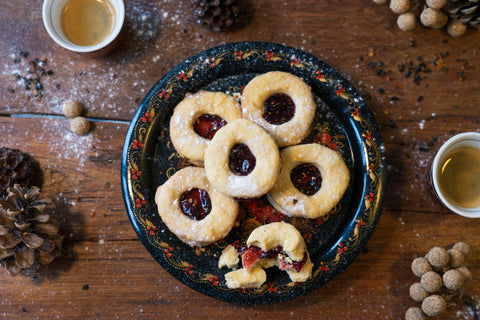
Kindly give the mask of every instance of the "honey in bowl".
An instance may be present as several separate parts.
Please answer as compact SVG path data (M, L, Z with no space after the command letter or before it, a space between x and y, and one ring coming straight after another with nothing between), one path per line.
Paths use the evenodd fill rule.
M66 37L74 44L82 46L92 46L102 42L113 30L115 15L112 5L108 0L69 0L65 5L62 11L61 18L61 26Z
M480 206L480 149L468 146L459 148L446 155L442 160L440 169L437 174L438 184L441 191L446 200L457 206L465 208L475 208Z

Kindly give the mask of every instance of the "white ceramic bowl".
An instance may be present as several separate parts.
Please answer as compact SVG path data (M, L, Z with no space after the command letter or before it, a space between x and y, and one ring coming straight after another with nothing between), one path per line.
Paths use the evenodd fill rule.
M83 46L75 44L68 40L68 39L63 32L61 26L61 13L68 0L45 0L43 4L43 8L42 12L44 25L51 38L59 45L69 50L76 52L95 52L105 48L111 44L118 36L123 26L125 15L124 0L109 0L115 13L113 30L102 42L91 46Z
M465 217L474 218L480 218L480 207L470 208L466 208L455 205L448 201L443 194L439 186L438 178L438 174L441 169L442 161L446 155L461 147L474 147L480 149L480 133L474 132L466 132L454 136L445 142L439 150L436 155L433 162L431 175L434 189L438 197L446 207L455 213Z

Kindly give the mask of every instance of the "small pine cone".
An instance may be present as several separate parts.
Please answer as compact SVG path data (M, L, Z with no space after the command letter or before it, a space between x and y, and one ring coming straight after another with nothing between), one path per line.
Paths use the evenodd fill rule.
M198 23L215 32L221 32L226 30L238 21L241 10L242 0L192 0L193 15L197 18Z
M24 187L30 187L34 178L34 172L33 159L28 155L19 150L2 147L0 150L0 196L4 195L8 187L13 187L13 185L17 183Z
M15 275L24 270L37 271L40 267L49 263L60 254L63 236L59 234L60 223L46 212L47 209L53 209L55 206L51 199L37 199L40 192L39 187L23 188L19 185L15 183L14 187L7 188L7 196L0 199L0 265L4 267L11 275Z
M457 19L467 26L475 28L480 28L480 1L464 0L449 0L444 8L448 14L451 19Z

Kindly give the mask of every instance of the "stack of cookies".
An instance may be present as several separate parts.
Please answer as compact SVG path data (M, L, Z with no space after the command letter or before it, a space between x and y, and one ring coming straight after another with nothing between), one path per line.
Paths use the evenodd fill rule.
M177 171L167 182L158 187L155 199L161 217L171 232L184 242L192 246L204 246L225 238L235 224L239 208L237 199L255 198L267 195L269 202L278 210L288 216L314 219L324 216L340 201L349 183L350 174L341 154L319 144L301 144L310 133L314 119L316 106L309 86L301 79L289 73L276 71L255 76L244 88L240 104L232 97L224 93L203 91L188 95L175 108L170 123L170 137L177 152L194 165ZM220 259L219 266L235 267L238 263L238 255L242 256L243 268L226 274L226 283L229 288L242 288L259 287L266 279L264 268L275 266L287 271L292 281L301 282L310 279L312 267L304 240L298 231L292 225L282 222L261 226L253 231L247 241L247 246L240 253L228 246Z

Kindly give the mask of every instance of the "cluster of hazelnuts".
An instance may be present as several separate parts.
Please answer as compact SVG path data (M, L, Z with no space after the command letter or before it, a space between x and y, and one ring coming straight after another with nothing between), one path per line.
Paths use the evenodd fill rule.
M453 37L458 37L464 34L467 28L460 20L454 19L449 20L448 15L441 10L447 5L447 0L425 0L425 4L419 18L422 25L428 28L440 29L447 26L447 32ZM389 7L396 14L398 14L397 23L399 28L404 31L410 31L416 26L417 18L413 12L408 12L411 8L410 0L390 0ZM386 4L388 0L372 0L378 4Z
M417 307L412 307L407 310L405 314L405 320L418 320L441 315L447 308L447 301L449 297L459 294L463 288L464 284L472 279L472 274L465 264L471 250L469 245L463 242L456 242L449 251L439 246L431 248L425 257L419 257L413 260L411 267L413 273L420 278L420 282L417 282L411 285L409 291L410 297L417 302L421 302L421 308Z
M65 101L62 108L64 115L68 118L72 119L70 125L71 131L76 134L80 135L84 135L88 134L91 128L91 124L86 117L82 116L83 112L83 108L80 102L72 99L68 99L70 100Z

